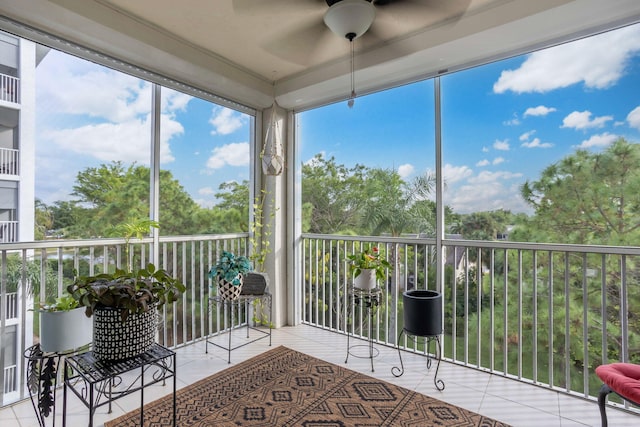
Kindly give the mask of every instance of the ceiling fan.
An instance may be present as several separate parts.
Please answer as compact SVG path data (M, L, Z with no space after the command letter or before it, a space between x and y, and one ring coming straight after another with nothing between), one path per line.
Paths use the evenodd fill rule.
M409 31L420 29L434 22L459 17L465 12L472 0L269 0L233 0L234 12L256 16L280 16L286 28L277 38L264 41L263 46L266 50L284 60L307 67L323 51L328 51L345 53L346 44L340 44L340 39L349 41L351 60L351 92L348 105L352 107L355 96L354 81L354 40L362 38L361 46L372 46L380 42L404 35Z
M283 30L275 39L265 40L263 45L266 50L285 60L305 66L309 65L315 57L315 50L334 48L340 50L340 38L350 38L343 33L344 28L356 28L355 36L351 40L362 37L361 46L371 46L404 34L408 31L418 30L434 20L447 19L462 15L473 0L243 0L233 0L233 10L239 14L257 16L280 16Z

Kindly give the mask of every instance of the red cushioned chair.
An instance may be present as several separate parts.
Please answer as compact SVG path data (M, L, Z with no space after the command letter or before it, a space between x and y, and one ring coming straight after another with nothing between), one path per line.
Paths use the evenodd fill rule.
M609 393L614 392L627 401L635 405L640 406L640 379L640 365L628 363L613 363L611 364L603 365L596 367L596 373L603 382L598 398L598 403L600 410L602 423L602 427L607 427L608 425L605 409L606 409L606 400Z

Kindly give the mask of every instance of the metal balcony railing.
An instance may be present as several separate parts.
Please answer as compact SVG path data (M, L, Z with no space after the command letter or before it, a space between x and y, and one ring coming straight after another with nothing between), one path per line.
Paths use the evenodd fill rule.
M4 312L5 320L8 321L18 319L18 297L17 293L13 292L11 293L7 293L5 299L4 308ZM0 310L0 317L3 313ZM2 309L2 306L0 306L0 309Z
M13 243L18 242L18 225L19 225L18 221L0 221L0 243Z
M19 103L20 101L19 91L20 85L20 79L15 77L3 74L0 74L0 100L13 103Z
M376 311L372 336L379 344L400 347L409 351L426 354L435 352L435 346L425 349L420 340L396 341L403 327L402 293L412 288L437 290L443 294L443 358L451 362L592 400L597 395L601 382L593 372L599 364L620 361L640 363L638 352L640 328L635 320L640 300L640 248L452 240L443 240L444 277L442 289L437 285L436 274L439 257L435 239L362 237L305 234L303 238L303 322L341 333L352 332L360 312L349 318L347 285L353 282L346 256L374 244L396 268L390 272L382 303Z
M12 365L4 368L3 371L4 378L3 385L3 390L4 394L7 394L15 392L18 390L17 371L17 365Z
M33 309L33 302L51 300L60 295L73 280L75 271L82 275L92 275L125 267L125 243L123 239L98 239L94 240L61 240L7 244L0 248L1 271L0 280L0 307L7 307L5 320L12 317L19 320L11 322L13 328L29 324L28 320L33 319L34 328L16 336L17 348L4 348L0 355L0 366L7 365L9 360L18 360L17 367L0 369L0 383L5 391L0 398L1 405L27 397L25 366L22 359L25 349L38 340L38 314ZM167 237L160 238L159 259L154 265L164 269L187 286L187 290L179 301L162 311L164 322L159 331L159 342L165 346L176 348L199 341L207 334L219 332L226 327L220 313L208 313L208 299L211 282L207 274L211 265L215 264L223 249L246 256L248 245L248 233ZM146 265L150 260L152 240L148 238L130 243L129 257L130 265ZM0 323L0 337L7 336L8 326L6 321Z
M16 149L0 148L0 174L15 175L15 176L19 175L19 150Z
M410 288L439 290L444 296L443 358L450 362L592 400L601 382L592 373L598 364L616 361L640 362L637 350L639 335L634 308L639 306L640 248L471 241L444 239L442 255L444 262L442 289L436 285L439 255L434 239L337 236L305 234L303 239L300 270L303 282L297 285L303 297L302 315L304 323L339 333L356 332L354 326L364 313L347 310L348 298L345 290L351 279L346 256L368 245L377 245L395 268L390 274L380 306L376 309L372 337L378 344L395 347L403 325L402 293ZM97 273L124 265L124 242L121 238L81 241L53 241L7 244L0 249L2 306L6 308L13 292L20 296L16 302L18 323L26 324L27 316L38 316L28 304L30 292L35 292L32 300L39 301L59 295L73 279L74 269L84 275ZM225 330L219 313L207 313L210 280L206 274L223 249L246 255L248 246L248 234L165 237L160 239L158 265L187 285L187 290L176 304L164 310L164 323L159 335L160 343L176 348L201 340L207 333ZM20 398L25 398L23 352L32 341L37 341L37 331L27 331L26 339L19 337L15 355L19 360L15 374L0 370L0 385L16 380ZM133 265L145 265L150 258L151 238L131 244L130 259ZM405 350L422 354L432 353L422 342L405 339L398 344Z

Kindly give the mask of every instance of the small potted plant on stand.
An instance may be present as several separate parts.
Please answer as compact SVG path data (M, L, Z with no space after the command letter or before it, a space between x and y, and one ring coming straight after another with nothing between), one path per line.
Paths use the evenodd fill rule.
M38 306L40 330L40 347L43 352L52 352L61 353L77 349L88 345L92 340L92 322L84 315L84 307L79 306L78 301L68 294L64 294L56 299L53 303L40 303Z
M391 265L386 259L382 258L379 250L377 246L371 246L358 253L346 256L350 261L350 270L354 276L354 287L369 290L377 287L378 280L384 281L387 276L387 270L393 269Z
M243 280L243 275L252 270L252 266L248 258L244 256L237 256L231 252L223 251L216 265L212 266L209 272L209 277L217 281L218 287L218 293L222 300L234 300L238 298L242 290Z

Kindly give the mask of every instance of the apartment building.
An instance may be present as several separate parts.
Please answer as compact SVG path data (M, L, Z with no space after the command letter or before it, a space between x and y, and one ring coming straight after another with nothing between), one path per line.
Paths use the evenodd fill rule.
M0 31L0 244L34 240L34 194L35 162L36 70L37 65L49 50L32 42L7 34ZM22 342L31 346L33 325L32 317L29 311L18 303L25 286L12 282L3 271L1 286L3 298L0 307L0 320L4 325L5 334L0 337L0 364L3 368L1 375L5 400L11 400L13 395L18 398L18 376L21 372L22 356L19 351Z

